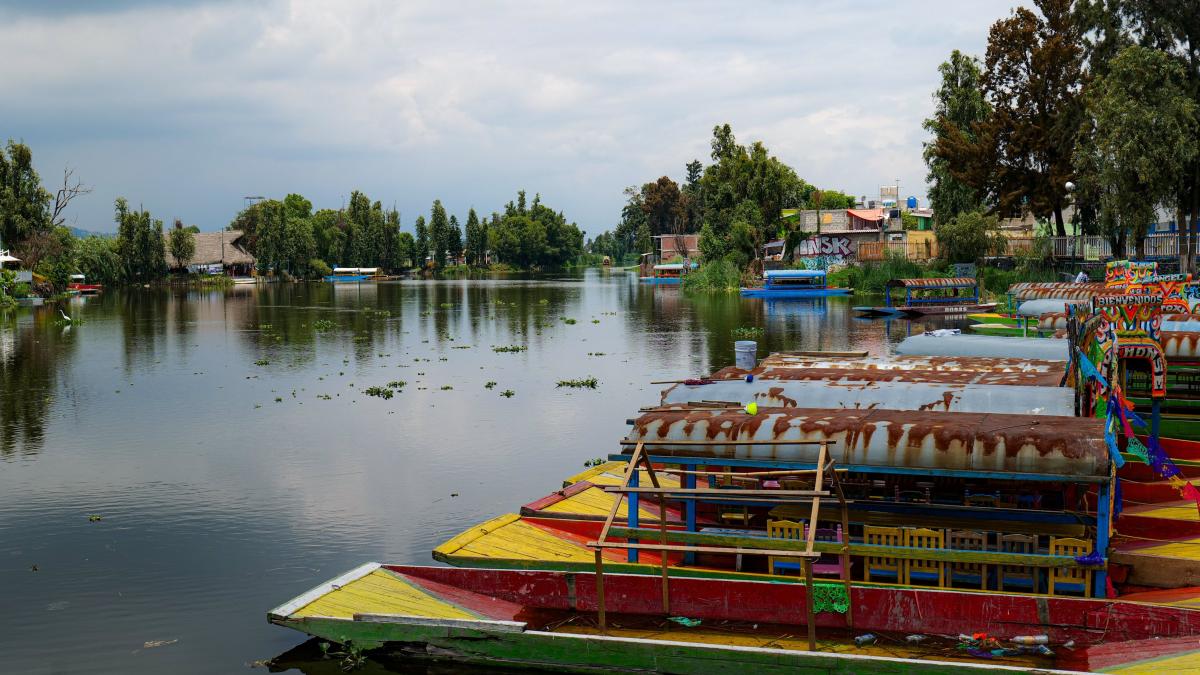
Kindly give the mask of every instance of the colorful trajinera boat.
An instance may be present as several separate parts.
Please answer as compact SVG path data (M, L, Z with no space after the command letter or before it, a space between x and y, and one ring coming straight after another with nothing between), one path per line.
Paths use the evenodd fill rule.
M70 281L67 286L68 291L74 294L87 295L92 295L100 293L103 289L102 284L97 284L87 283L85 275L81 274L71 274Z
M665 263L655 265L652 269L652 276L647 276L639 277L639 281L643 283L659 285L677 285L681 283L683 277L686 273L688 268L684 263Z
M822 270L769 270L764 273L764 285L760 288L741 288L741 295L745 297L776 298L783 299L821 297L833 295L848 295L854 291L849 288L830 288L827 284L827 273Z
M453 569L367 564L270 611L270 621L330 640L430 659L579 671L638 669L652 672L705 673L718 669L925 672L1124 668L1137 673L1136 658L1188 659L1189 640L1200 645L1200 493L1191 482L1200 464L1168 456L1156 426L1166 387L1166 358L1154 328L1160 299L1117 294L1071 310L1067 340L1041 340L1073 346L1072 361L1011 358L775 354L751 370L728 368L671 386L638 415L608 462L569 479L560 491L474 527L438 546L433 556ZM1138 416L1124 392L1124 372L1144 368L1150 407ZM1151 649L1155 637L1172 642Z
M980 303L979 288L976 278L957 278L894 279L888 282L885 291L885 305L873 307L862 306L853 309L865 316L912 315L960 315L991 311L998 303ZM892 291L897 288L904 288L904 298L901 304L893 304Z

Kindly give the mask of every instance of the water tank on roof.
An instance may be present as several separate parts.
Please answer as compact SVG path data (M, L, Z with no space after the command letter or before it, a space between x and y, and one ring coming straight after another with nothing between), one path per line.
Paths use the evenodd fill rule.
M909 210L917 209L918 203L917 198L914 196L909 196L906 201L906 205Z

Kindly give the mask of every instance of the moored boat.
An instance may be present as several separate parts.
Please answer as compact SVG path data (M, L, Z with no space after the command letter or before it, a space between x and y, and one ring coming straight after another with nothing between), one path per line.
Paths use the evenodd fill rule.
M85 275L81 274L72 274L70 277L70 282L67 287L68 291L83 295L91 295L100 293L103 288L102 284L87 284Z
M665 263L652 266L652 276L647 276L639 277L639 281L642 283L658 285L676 285L680 284L687 270L687 266L682 263Z
M332 274L325 276L323 281L335 283L357 283L381 280L385 278L381 273L379 268L373 267L337 267L332 270Z
M888 282L885 289L885 305L881 307L854 307L855 311L866 316L882 316L900 314L913 316L934 315L961 315L992 311L998 303L980 303L978 282L975 278L962 277L953 278L892 279ZM893 304L892 291L897 288L904 288L904 298L901 304Z
M778 298L804 298L851 294L853 289L847 288L830 288L827 284L827 273L823 270L769 270L764 273L764 285L760 288L741 288L741 295L745 297Z
M320 585L268 612L269 621L323 639L367 649L384 647L400 655L457 663L518 666L569 672L628 671L663 673L760 672L919 672L923 673L1048 672L1062 663L1070 668L1072 652L1058 647L1066 643L1077 649L1154 638L1182 639L1200 637L1200 610L1103 599L994 595L959 590L898 588L869 584L815 584L780 584L767 581L672 578L664 596L656 576L428 567L369 563ZM878 648L865 639L857 647L850 637L870 633L894 637ZM814 619L821 636L814 651L803 635ZM962 639L929 637L905 642L904 635L966 636ZM595 624L601 611L610 619L602 628ZM1029 648L1031 642L1048 644L1046 649Z

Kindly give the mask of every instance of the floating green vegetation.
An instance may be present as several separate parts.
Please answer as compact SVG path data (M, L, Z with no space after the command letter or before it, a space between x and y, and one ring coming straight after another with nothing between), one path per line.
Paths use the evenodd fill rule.
M444 391L448 391L453 390L453 386L451 385L441 385L440 390Z
M270 361L266 359L262 359L255 361L255 365L258 366L266 366L270 364Z
M528 348L522 345L510 345L506 346L493 346L492 350L497 353L516 353L526 351Z
M331 396L327 394L320 394L316 397L319 399L326 400L332 400L332 396Z
M494 381L489 381L484 385L486 389L490 390L494 388L498 383Z
M269 331L273 329L273 328L272 324L266 323L262 323L264 324L259 324L258 329L264 331Z
M395 380L397 381L392 381L387 384L388 387L394 389L403 389L407 384L407 382L402 380Z
M274 401L277 403L281 403L283 402L283 398L281 397L275 397Z
M313 324L314 328L319 331L328 331L336 328L336 324L332 320L324 319L318 319Z
M591 468L589 467L599 466L608 461L601 457L591 459L584 461L584 467Z
M469 349L473 347L470 345L456 345L451 347L453 348L451 349Z
M394 392L391 388L376 386L365 388L364 393L370 396L382 398L386 400L393 398Z
M581 379L561 380L557 382L556 387L561 388L583 388L596 389L598 386L598 379L594 377L590 377Z
M515 396L515 392L510 389L505 389L500 395L506 398L510 398Z
M98 522L103 520L103 516L99 514L88 514L88 522Z
M574 325L578 322L573 318L565 318L565 317L562 319L565 324L570 325Z
M443 308L449 309L454 307L454 303L440 303L438 307Z
M599 324L601 322L597 319L592 319L591 323L595 324Z
M364 314L370 317L376 317L385 318L391 316L391 312L388 310L373 309L370 308L363 310Z
M542 305L546 305L549 304L549 300L545 298L541 299L540 299L538 304Z
M734 339L750 339L761 338L764 334L764 329L760 327L748 326L743 326L731 329L731 334Z
M362 336L354 336L351 341L358 342L362 342L366 341L370 339L369 336L364 335Z
M603 352L589 352L588 355L591 356L599 357L604 356L607 354Z

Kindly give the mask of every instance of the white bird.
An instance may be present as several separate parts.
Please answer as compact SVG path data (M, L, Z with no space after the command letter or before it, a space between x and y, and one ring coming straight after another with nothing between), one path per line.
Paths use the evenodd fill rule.
M67 321L68 322L72 322L72 321L71 317L66 314L65 313L62 309L63 308L59 308L60 314L62 315L63 319Z

